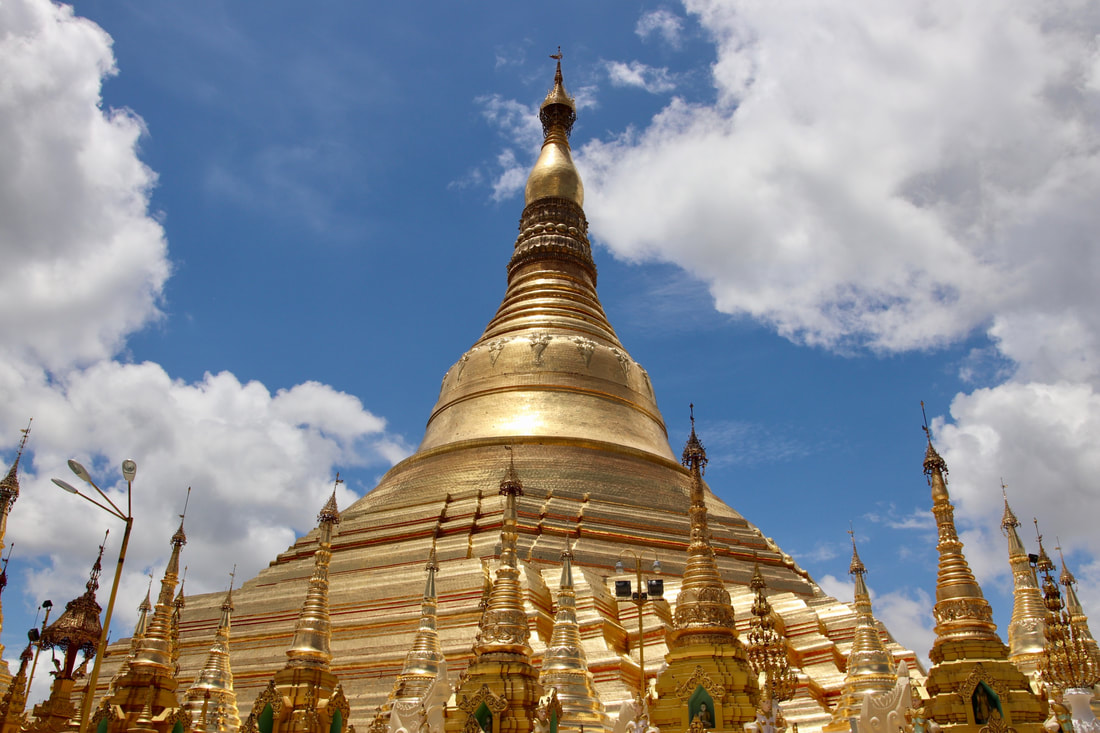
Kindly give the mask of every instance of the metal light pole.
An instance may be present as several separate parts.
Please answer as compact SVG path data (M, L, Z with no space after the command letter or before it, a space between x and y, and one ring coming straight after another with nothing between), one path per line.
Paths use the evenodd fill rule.
M40 631L36 628L32 628L28 633L29 640L35 644L35 653L26 689L28 696L32 686L38 660L41 649L41 634L44 633L47 627L49 617L53 604L51 600L47 599L42 603L40 607L45 609L45 614Z
M615 567L616 572L620 573L624 572L623 555L628 554L633 557L635 563L636 585L637 590L632 592L630 581L616 581L616 598L630 598L637 607L639 628L639 665L640 669L639 702L643 701L647 695L646 684L646 676L644 658L644 630L642 609L647 600L663 598L663 580L648 580L647 585L643 585L642 570L642 560L640 556L630 549L624 549L620 554ZM661 572L660 562L654 553L654 561L652 567L653 572L657 574ZM648 592L642 588L648 588Z
M127 509L125 513L96 485L85 468L77 461L71 459L67 462L71 470L81 479L92 486L109 507L82 493L67 482L54 478L53 482L66 491L77 495L125 522L125 529L111 590L93 666L82 700L79 727L79 733L87 733L90 720L91 707L98 679L101 662L105 652L113 610L133 523L131 494L132 482L136 474L137 467L135 461L128 459L123 461L121 467L122 474L127 483Z

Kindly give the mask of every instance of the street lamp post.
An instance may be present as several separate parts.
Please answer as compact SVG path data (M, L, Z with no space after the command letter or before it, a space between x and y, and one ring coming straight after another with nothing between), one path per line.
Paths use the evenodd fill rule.
M125 529L103 624L92 670L82 698L79 726L79 733L87 733L90 718L91 708L101 664L105 651L113 610L129 540L133 524L131 490L137 467L135 461L128 459L123 461L121 467L122 474L127 483L127 509L125 513L96 485L87 471L79 462L69 459L68 464L73 473L94 488L106 505L82 493L67 482L54 478L53 482L66 491L75 494L125 522Z
M38 660L42 645L40 640L47 627L49 617L53 604L51 600L47 599L42 603L40 607L45 609L45 613L40 632L37 628L32 628L28 633L28 637L31 642L35 644L35 652L30 674L27 684L27 694L29 694L32 687Z
M642 558L631 549L624 549L620 554L615 567L616 572L620 573L624 572L623 555L628 554L634 558L637 590L632 590L630 580L615 582L616 598L631 599L636 606L638 611L639 639L638 647L639 653L640 681L639 686L639 704L646 698L646 677L644 655L644 643L643 606L648 601L663 598L663 580L657 579L650 579L643 586L642 569ZM654 561L652 567L653 572L659 574L661 570L660 562L654 553Z

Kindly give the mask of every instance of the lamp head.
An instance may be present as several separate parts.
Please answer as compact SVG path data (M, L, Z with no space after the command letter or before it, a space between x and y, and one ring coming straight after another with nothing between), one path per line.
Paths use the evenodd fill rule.
M52 608L53 605L52 600L46 599L48 600L44 600L42 604L41 604L43 608L48 608L46 609Z
M615 563L615 570L618 574L624 572L624 566L621 558Z
M74 459L69 459L68 464L73 473L79 477L82 480L90 484L93 484L90 475L83 465Z
M54 477L51 481L61 488L66 491L73 494L79 494L78 490L70 484L62 480Z
M652 567L653 572L659 574L663 571L659 560L654 560Z
M125 459L121 465L122 475L127 482L132 482L136 474L137 466L135 462L130 459Z

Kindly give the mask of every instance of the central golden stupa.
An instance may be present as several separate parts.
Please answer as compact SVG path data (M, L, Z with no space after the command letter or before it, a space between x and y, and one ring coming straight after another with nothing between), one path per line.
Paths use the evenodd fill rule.
M519 580L536 665L551 638L563 549L572 544L572 579L577 623L597 692L610 715L639 688L639 645L643 645L649 679L660 669L689 544L691 474L675 459L649 376L618 339L600 303L583 202L583 186L570 154L569 134L577 113L563 85L559 60L554 85L539 110L546 140L529 179L502 303L481 336L446 373L418 451L392 468L372 491L342 512L330 563L331 665L350 701L350 723L365 732L377 706L384 704L416 635L422 608L425 564L435 550L439 637L453 685L470 663L489 578L500 557L505 500L497 491L511 456L524 493L515 499ZM814 730L830 720L830 708L839 699L857 617L851 608L830 597L762 532L705 488L713 552L742 633L747 627L754 595L748 586L757 561L800 680L796 697L783 705L787 720ZM236 693L244 711L283 664L314 564L318 531L303 537L237 591L230 648ZM221 617L221 594L189 597L180 627L180 685L186 688L200 672ZM639 634L638 605L615 598L613 581L634 578L613 569L625 550L662 564L666 598L642 606L644 633ZM128 648L125 640L114 645L100 681L105 687ZM916 666L913 654L891 643L891 654Z

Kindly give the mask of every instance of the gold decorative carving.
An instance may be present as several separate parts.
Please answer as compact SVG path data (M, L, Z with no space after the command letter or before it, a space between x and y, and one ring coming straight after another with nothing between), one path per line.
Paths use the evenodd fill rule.
M511 339L509 338L500 338L490 341L487 346L489 350L490 362L493 367L505 346Z
M694 692L697 687L702 686L711 696L716 702L725 697L726 693L725 688L712 680L701 665L697 665L691 676L683 683L676 687L676 695L682 700L686 701Z
M481 688L472 696L464 695L458 700L457 704L460 709L472 716L483 702L492 713L500 713L506 710L508 706L508 702L505 697L496 695L492 692L488 686L483 684Z
M588 338L579 336L572 339L585 362L586 366L590 366L591 359L596 346L595 342Z
M978 733L1016 733L1016 729L1008 725L997 709L990 710L990 718L988 724L982 727Z
M979 682L985 682L1002 700L1006 696L1007 692L1002 683L990 676L988 672L982 664L978 663L971 670L967 677L956 687L956 691L965 700L969 700L972 696L976 687Z
M543 332L534 332L530 334L529 339L534 355L534 360L536 364L541 364L543 353L552 339L550 334Z

